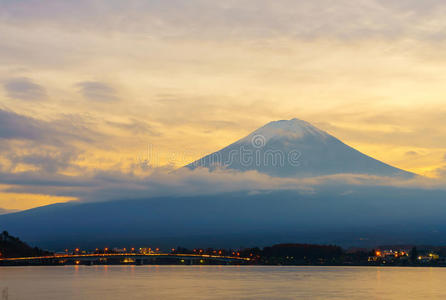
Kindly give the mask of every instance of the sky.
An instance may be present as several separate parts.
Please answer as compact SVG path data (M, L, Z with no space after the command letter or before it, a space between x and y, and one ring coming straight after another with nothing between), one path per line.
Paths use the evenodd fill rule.
M98 198L114 196L103 192L117 182L125 191L146 190L147 178L163 178L155 169L171 169L185 165L207 154L218 150L271 121L296 117L307 121L364 153L397 167L429 177L442 177L446 172L446 50L446 2L431 0L368 0L346 1L257 0L219 1L191 0L71 0L0 0L0 211L19 210L59 202L87 198L86 191ZM195 175L202 179L207 175Z

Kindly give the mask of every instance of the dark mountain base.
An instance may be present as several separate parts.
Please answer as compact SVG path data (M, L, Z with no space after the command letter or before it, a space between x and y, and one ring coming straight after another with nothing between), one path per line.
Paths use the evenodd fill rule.
M292 242L325 244L330 243L342 246L374 246L382 244L446 244L446 204L443 200L443 192L422 190L375 187L347 187L350 192L346 194L342 192L346 187L337 187L309 195L304 195L294 191L279 191L257 194L237 193L207 196L117 201L96 203L72 203L58 204L7 215L0 216L0 227L20 237L34 245L56 250L72 247L110 247L139 246L174 247L178 246L193 247L250 247Z

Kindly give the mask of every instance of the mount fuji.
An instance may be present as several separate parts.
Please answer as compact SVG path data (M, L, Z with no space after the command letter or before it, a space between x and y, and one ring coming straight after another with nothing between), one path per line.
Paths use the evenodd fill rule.
M311 192L292 189L250 190L219 192L210 192L206 194L156 197L148 190L147 195L140 198L117 198L102 202L86 202L76 201L45 206L0 216L0 228L8 231L35 245L52 249L64 249L68 247L89 247L142 245L204 247L261 246L287 242L328 243L349 246L374 246L382 244L446 244L446 231L444 190L378 185L371 183L353 184L348 181L314 187ZM191 169L202 167L211 169L222 168L243 171L253 170L284 179L349 173L402 178L409 178L416 175L393 167L370 157L348 146L336 138L304 121L294 119L272 122L262 127L240 140L219 151L205 157L185 167ZM211 189L219 181L206 183L199 181L199 186L209 184Z
M340 140L305 121L296 119L273 121L258 129L247 136L216 152L208 155L186 166L190 169L202 167L212 170L219 168L224 168L242 171L254 170L275 177L309 177L338 174L362 174L378 176L411 178L414 174L391 166L364 154L345 144Z

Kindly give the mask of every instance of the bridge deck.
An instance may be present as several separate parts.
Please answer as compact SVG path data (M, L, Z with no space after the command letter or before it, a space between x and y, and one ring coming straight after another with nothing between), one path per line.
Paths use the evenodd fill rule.
M246 262L252 260L249 258L238 257L228 256L210 255L204 254L184 254L162 253L151 253L147 254L137 253L107 253L103 254L78 254L56 255L47 256L31 257L4 258L0 258L0 262L23 262L42 261L65 260L75 260L84 261L105 258L131 258L135 259L154 258L162 258L193 259L202 259L218 261L239 262Z

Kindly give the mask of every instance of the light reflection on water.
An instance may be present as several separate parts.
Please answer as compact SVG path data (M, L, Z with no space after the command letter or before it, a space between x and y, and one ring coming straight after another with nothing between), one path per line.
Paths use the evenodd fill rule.
M338 267L296 267L246 266L60 266L58 267L0 267L0 296L3 289L8 288L9 299L43 299L47 300L94 299L264 299L419 299L446 299L446 291L443 286L446 281L446 268Z

